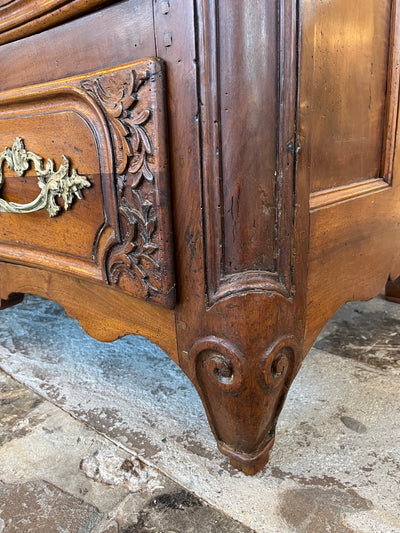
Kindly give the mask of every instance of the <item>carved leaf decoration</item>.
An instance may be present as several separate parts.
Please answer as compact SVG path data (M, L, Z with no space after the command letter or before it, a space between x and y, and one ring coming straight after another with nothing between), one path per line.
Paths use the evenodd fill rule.
M152 243L148 243L143 246L143 252L148 255L150 255L156 251L158 250L158 246ZM151 258L150 258L151 260L153 259Z
M147 157L152 154L152 145L148 134L144 126L151 116L151 110L147 108L136 111L140 98L138 91L149 77L148 73L144 72L137 74L135 70L125 74L124 78L108 76L106 81L101 77L94 80L83 81L82 86L100 105L104 111L108 120L115 150L116 164L116 171L118 175L127 171L131 173L139 173L137 181L143 176L148 180L153 180L153 176L147 165ZM142 166L147 167L142 170Z
M145 161L142 168L143 175L148 181L152 181L153 180L153 176L148 166L147 161Z
M123 82L121 86L115 83L111 83L111 89L106 89L100 77L94 82L97 94L109 116L117 118L123 115L126 109L128 109L135 103L134 87L136 76L135 70ZM107 79L112 82L112 77Z
M147 108L142 111L135 117L131 117L131 118L127 120L127 123L133 125L140 125L145 123L149 118L151 113L149 109L148 110Z
M109 267L110 276L113 283L118 283L120 276L126 273L125 267L128 267L130 274L141 284L141 294L148 298L152 290L157 292L157 288L150 282L150 275L145 266L146 261L152 264L158 271L160 264L153 256L159 249L158 245L151 241L152 234L156 226L156 220L152 213L152 206L151 202L141 199L140 195L135 189L132 193L132 200L128 205L126 201L120 208L120 213L125 220L127 229L124 235L123 244L117 246L112 249L108 263Z
M119 285L122 278L128 277L134 283L138 294L147 298L159 290L151 280L156 280L161 267L157 257L159 246L153 239L157 228L157 221L151 198L154 190L147 188L144 192L143 183L154 183L154 176L149 165L153 152L152 142L147 127L152 117L152 111L141 103L141 90L149 81L149 72L133 70L129 72L123 71L83 82L82 87L91 95L104 111L109 127L114 147L116 180L118 192L120 232L122 237L122 242L111 249L108 257L107 266L110 283Z
M140 173L140 177L141 175L141 167L143 166L144 162L143 154L138 153L140 154L135 154L134 158L131 161L128 171L131 174Z

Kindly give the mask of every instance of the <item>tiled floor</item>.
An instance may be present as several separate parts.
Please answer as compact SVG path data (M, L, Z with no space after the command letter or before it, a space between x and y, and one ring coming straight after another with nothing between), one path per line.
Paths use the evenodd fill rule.
M185 376L158 348L141 338L129 337L108 345L92 340L57 304L29 296L23 304L2 312L0 326L0 367L10 375L0 374L0 532L84 533L149 532L164 533L253 531L271 533L350 533L355 532L400 533L400 307L378 298L371 302L348 304L333 318L306 359L291 390L279 422L276 442L268 468L251 478L231 469L226 459L218 453L197 394Z

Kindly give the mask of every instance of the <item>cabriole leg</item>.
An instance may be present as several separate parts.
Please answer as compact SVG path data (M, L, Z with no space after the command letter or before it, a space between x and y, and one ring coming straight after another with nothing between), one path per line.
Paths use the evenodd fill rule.
M244 354L231 344L215 337L209 337L194 345L190 355L194 373L192 378L204 404L210 424L217 441L219 450L229 457L231 465L250 475L256 474L268 461L274 441L276 423L287 393L299 366L298 353L295 340L289 337L281 339L256 358Z

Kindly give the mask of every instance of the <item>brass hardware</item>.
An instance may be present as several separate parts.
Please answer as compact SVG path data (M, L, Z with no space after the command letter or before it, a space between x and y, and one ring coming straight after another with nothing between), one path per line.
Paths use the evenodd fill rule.
M41 157L25 149L23 138L17 137L14 141L12 149L8 147L0 154L0 190L4 183L3 168L3 163L6 162L9 169L15 171L18 176L23 176L30 166L30 162L32 162L38 179L38 184L41 191L39 195L31 202L27 204L19 204L12 202L7 202L0 197L0 212L13 213L30 213L45 209L49 212L51 218L56 216L61 209L54 199L58 196L63 199L64 205L64 210L70 209L75 195L79 199L83 199L81 189L88 188L92 185L85 176L80 176L74 168L69 176L70 166L69 160L64 154L62 157L63 161L58 171L54 171L54 160L48 159L45 167Z

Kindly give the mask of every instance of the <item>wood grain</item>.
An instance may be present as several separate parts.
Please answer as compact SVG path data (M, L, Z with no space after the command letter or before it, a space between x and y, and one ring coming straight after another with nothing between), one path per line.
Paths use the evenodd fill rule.
M386 89L388 75L391 9L392 1L360 0L335 0L328 2L307 2L313 11L313 18L304 17L302 23L305 32L314 32L315 39L310 43L312 49L308 51L304 42L303 54L309 54L313 88L312 93L304 96L311 112L309 135L312 135L312 153L310 175L310 185L313 192L379 177L382 157L382 143L385 125Z
M165 62L168 75L175 233L178 276L177 333L180 365L195 385L204 403L209 420L221 451L229 456L233 464L252 474L266 462L272 445L275 422L290 384L297 371L302 352L301 346L304 324L301 317L301 309L305 304L304 293L300 290L294 294L285 289L285 272L290 282L292 270L289 265L293 260L300 268L294 270L294 283L300 287L306 271L301 266L303 245L294 259L291 254L294 237L293 189L296 152L294 134L295 130L297 41L295 2L280 2L280 18L275 2L268 8L274 13L268 24L275 24L270 53L281 66L281 77L269 76L266 92L282 99L281 138L278 149L275 141L265 151L274 152L274 171L270 176L263 166L265 152L256 150L258 159L253 165L254 179L247 180L240 168L231 162L225 194L229 194L231 183L242 181L244 206L253 193L257 203L262 195L254 182L266 180L265 187L274 187L275 173L285 175L286 196L280 225L282 248L283 277L268 285L271 275L268 261L264 263L265 270L248 270L249 263L242 263L242 272L229 279L230 286L214 300L208 296L216 289L210 280L221 283L225 271L217 266L223 256L217 249L225 244L221 239L221 215L218 211L218 159L240 152L243 146L243 128L240 120L232 124L225 142L219 144L218 103L216 80L213 75L217 52L211 45L216 36L212 25L207 24L226 13L228 3L198 0L193 13L185 2L173 2L167 15L155 9L157 53ZM252 51L243 47L243 34L239 31L223 37L230 40L229 48L235 52L231 65L256 65L262 62L266 52L262 45ZM269 113L262 108L268 103L248 80L249 71L247 67L238 69L225 79L224 91L234 95L242 84L254 93L254 108L252 112ZM265 22L265 6L260 3L247 4L247 13L256 26L254 39L261 42L259 32ZM260 236L265 230L265 218L256 217L255 233ZM235 230L235 220L225 218L226 230L232 234ZM163 36L172 32L172 46L165 47ZM183 75L186 82L185 91L180 93L179 84ZM252 253L254 257L260 243L255 238ZM243 5L235 2L235 9L242 13ZM259 128L260 143L265 142L269 134L263 137ZM298 198L303 198L304 190L298 187ZM279 47L280 38L287 47ZM275 221L269 229L274 234ZM274 116L275 103L269 116ZM272 251L271 262L277 261ZM195 62L197 53L201 60Z
M395 1L388 3L372 2L368 13L364 13L364 4L335 2L324 6L310 0L302 12L302 34L299 126L303 148L299 155L298 180L307 180L312 191L310 198L310 217L305 348L306 354L324 325L340 306L350 300L367 300L377 295L384 287L389 275L396 277L400 271L400 258L394 245L399 239L399 217L398 213L399 191L398 116L398 94L397 87L399 27L396 23L399 15L399 3ZM365 22L365 34L359 36L364 43L359 66L350 68L360 55L356 39L357 31L345 36L346 23L340 26L339 22L346 14L357 24ZM382 115L382 125L386 123L385 130L374 128L373 137L365 137L365 130L356 122L368 116L368 129L378 119L377 108L386 110ZM388 60L373 61L375 70L364 69L360 79L358 68L366 58L371 57L388 50ZM316 32L319 38L331 42L332 48L326 56L320 48L316 57L313 36ZM334 98L335 106L331 108L331 121L320 121L321 106L329 106ZM308 75L316 70L325 76L326 91ZM382 100L376 92L377 82L389 87L384 100L386 107L382 108ZM342 88L336 74L345 68L349 80L355 80ZM369 152L363 159L362 164L379 170L367 176L360 165L359 155L364 151ZM367 114L362 113L363 95L370 94L373 102ZM332 58L331 54L339 44L333 39L337 31L342 32L341 51ZM344 144L347 137L345 131L352 132L352 142L357 145L357 151ZM324 141L338 134L338 144ZM379 131L387 137L378 142L375 136ZM357 98L357 105L348 106L352 98ZM374 13L374 23L366 21ZM380 26L378 40L373 37ZM325 29L329 32L320 37L320 32ZM351 160L351 164L341 165L346 160ZM335 182L327 175L332 172ZM329 159L329 164L324 160L325 154ZM342 129L337 130L339 120ZM336 86L334 94L329 91Z
M175 280L169 188L169 166L167 148L167 130L163 83L165 75L161 61L149 59L99 71L0 93L0 144L11 145L16 137L23 137L29 150L44 158L61 161L64 153L81 175L86 175L91 185L80 202L75 202L69 212L50 219L46 211L15 216L9 213L1 213L0 257L38 264L48 269L55 268L77 275L103 280L134 296L153 300L170 308L175 305ZM1 193L5 201L26 204L38 195L38 179L33 167L20 177L4 168L4 182Z
M111 3L114 0L9 0L3 6L0 2L0 44L23 38L40 31L63 23L73 18Z
M49 81L99 70L150 57L155 57L152 4L152 0L125 0L93 13L75 19L67 23L32 36L3 45L1 52L1 64L4 75L0 78L0 91Z
M5 143L22 128L33 140L33 149L50 153L57 128L51 113L55 111L62 127L53 149L55 159L79 138L84 142L91 172L109 176L86 194L94 196L101 187L104 213L97 202L91 209L77 208L71 231L60 221L58 233L30 218L26 223L0 217L1 260L0 265L0 306L16 304L24 293L35 293L58 302L92 335L105 342L131 332L144 335L163 348L191 379L201 398L218 445L234 466L252 475L266 464L274 439L275 427L287 393L303 359L319 332L338 308L348 300L371 298L400 274L400 194L398 122L400 0L270 0L244 1L234 0L124 0L72 18L51 28L41 11L12 27L12 31L44 30L0 46L2 73L0 81L0 141ZM127 275L141 238L148 246L149 256L169 242L159 260L168 287L174 292L173 273L176 264L176 307L172 311L121 292L117 288L136 294ZM147 143L142 128L149 117L150 109L160 120L153 148L140 154L160 154L159 177L153 189L146 184L146 168L137 180L125 170L138 162L131 152L138 131L144 147ZM67 78L77 79L76 87L99 113L94 121L81 105L79 117L71 119L67 91L54 103L49 92L45 98L49 110L32 109L31 86L49 88ZM151 73L163 78L155 100L127 77L109 74L154 57L163 68ZM11 201L28 200L33 193L32 175L11 182L8 170L3 194ZM91 252L88 245L102 223L109 227ZM387 286L387 294L393 296L399 285L396 281ZM47 132L42 146L35 140L40 129ZM73 154L75 165L83 172L84 160ZM34 261L40 248L49 263ZM152 301L172 306L175 300L166 298ZM71 11L79 2L60 3ZM78 271L84 262L95 271ZM122 187L113 192L114 177ZM75 246L67 246L72 233ZM19 95L13 104L10 94Z
M175 324L174 313L159 307L150 305L105 286L72 278L64 275L32 268L4 263L0 263L0 301L15 300L20 297L11 296L16 293L35 294L59 303L71 317L77 319L85 331L93 337L104 342L110 342L128 334L135 334L144 336L162 348L174 361L178 362L176 347Z

